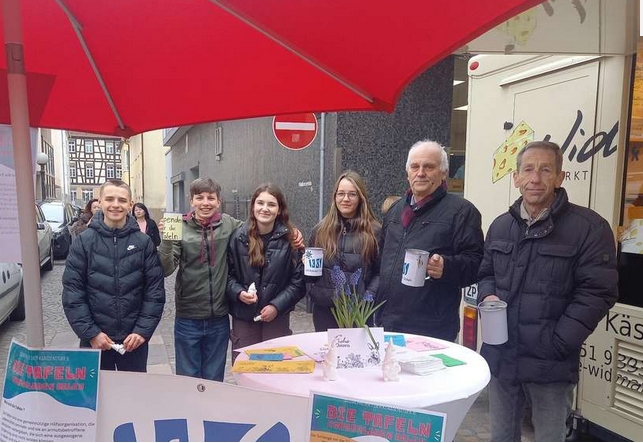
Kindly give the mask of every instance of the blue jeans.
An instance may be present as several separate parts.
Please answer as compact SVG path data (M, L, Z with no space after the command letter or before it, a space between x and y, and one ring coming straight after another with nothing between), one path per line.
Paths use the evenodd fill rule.
M213 317L206 319L188 319L175 317L175 340L176 374L218 381L223 381L225 370L226 357L230 333L229 316Z
M501 381L492 375L489 387L489 403L491 423L491 441L521 441L521 428L524 404L527 395L531 401L532 411L532 423L534 427L534 441L565 441L566 433L566 421L571 411L574 384L565 382L555 383L516 383Z

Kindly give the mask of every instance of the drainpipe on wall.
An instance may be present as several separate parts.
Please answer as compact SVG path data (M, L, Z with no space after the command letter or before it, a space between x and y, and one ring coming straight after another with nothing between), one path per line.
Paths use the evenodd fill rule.
M325 113L322 111L321 115L320 134L321 132L320 145L320 168L319 191L319 204L318 221L321 221L324 216L323 208L324 190L324 174L325 152Z

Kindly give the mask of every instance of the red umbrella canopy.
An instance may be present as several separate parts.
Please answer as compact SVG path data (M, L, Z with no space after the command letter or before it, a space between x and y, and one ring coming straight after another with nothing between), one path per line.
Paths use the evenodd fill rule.
M22 0L21 9L30 121L32 127L58 128L127 136L153 129L222 120L309 111L392 110L404 87L424 70L485 31L543 0L321 0ZM0 59L0 123L10 123L7 84L7 65L4 45Z

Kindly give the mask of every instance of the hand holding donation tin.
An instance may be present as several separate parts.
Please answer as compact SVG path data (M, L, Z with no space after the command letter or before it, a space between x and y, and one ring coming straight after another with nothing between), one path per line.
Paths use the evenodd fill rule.
M178 213L164 213L162 221L162 240L177 241L182 239L182 214Z
M309 276L322 276L323 264L323 248L306 247L304 255L304 275Z
M499 345L508 342L507 311L507 303L501 300L499 300L497 296L493 295L488 297L477 306L481 317L481 322L482 342L492 345Z
M427 264L429 259L430 253L426 251L418 249L408 249L406 250L402 273L402 284L414 287L423 287L425 280L427 277Z

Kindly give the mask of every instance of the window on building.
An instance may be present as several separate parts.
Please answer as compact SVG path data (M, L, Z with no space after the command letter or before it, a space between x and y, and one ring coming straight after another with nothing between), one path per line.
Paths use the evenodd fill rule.
M86 177L87 178L94 178L94 167L93 163L87 163L85 167Z
M106 144L106 153L109 154L114 154L114 142L111 141L107 141Z
M71 193L70 191L72 201L76 201L77 199L77 194L76 190L71 190Z
M116 177L117 179L121 179L122 177L122 169L120 165L116 165Z
M88 202L92 199L93 199L94 194L93 190L84 190L82 191L83 197L83 201L87 203Z
M85 153L93 153L93 140L85 140L84 144L85 148Z
M77 170L75 165L70 165L69 170L70 179L71 178L76 178L77 176Z
M221 160L223 150L222 141L222 129L220 126L215 129L214 136L214 151L215 157L217 160Z
M116 143L116 147L115 151L117 155L120 155L121 153L121 143Z
M115 169L113 164L107 164L106 169L107 179L111 179L115 178Z
M68 151L71 153L75 153L76 151L76 140L74 139L69 139L68 144Z

